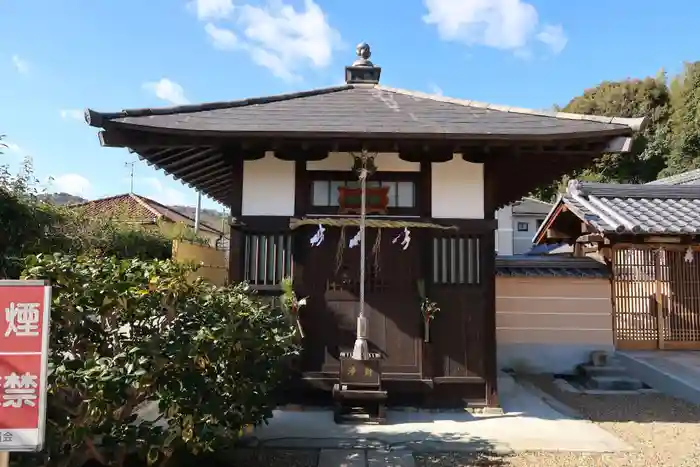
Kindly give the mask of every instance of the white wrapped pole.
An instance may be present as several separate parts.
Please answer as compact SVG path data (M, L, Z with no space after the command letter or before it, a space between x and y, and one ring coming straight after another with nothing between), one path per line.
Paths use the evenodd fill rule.
M360 174L361 200L360 223L360 288L359 311L357 322L357 335L353 350L352 357L355 360L368 360L369 356L367 337L367 319L365 315L365 267L366 257L365 245L366 201L366 184L367 170L365 166L366 161L365 159L366 155L363 153L363 165Z

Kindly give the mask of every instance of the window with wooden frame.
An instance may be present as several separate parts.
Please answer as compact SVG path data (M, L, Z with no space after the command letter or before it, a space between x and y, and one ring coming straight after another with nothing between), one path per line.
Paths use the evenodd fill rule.
M366 188L386 187L388 196L387 215L407 216L419 214L419 200L418 183L420 174L416 172L383 172L377 171L367 181ZM339 193L339 187L359 188L360 184L354 172L337 172L315 171L308 173L310 181L310 205L307 210L312 214L337 214L340 208Z

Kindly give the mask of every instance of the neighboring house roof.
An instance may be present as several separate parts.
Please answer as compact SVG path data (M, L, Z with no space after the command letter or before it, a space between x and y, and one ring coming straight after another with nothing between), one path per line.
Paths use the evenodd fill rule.
M580 219L601 233L612 234L665 234L674 235L683 234L700 235L700 185L664 185L660 184L650 185L583 183L573 179L569 184L566 192L555 205L535 235L534 242L539 244L543 234L565 207Z
M89 215L102 215L119 214L126 222L143 223L154 223L160 219L172 222L179 223L194 227L194 219L156 201L146 197L129 193L99 199L71 205L70 208L82 208ZM222 231L204 223L200 223L201 231L219 235L223 235Z
M566 243L555 243L551 244L536 245L530 250L524 254L528 256L555 255L569 255L573 253L573 246Z
M612 136L629 134L640 129L646 122L645 118L607 117L556 112L539 111L451 98L391 88L379 85L347 84L339 86L265 97L156 109L151 108L135 109L112 113L102 113L91 110L86 110L86 119L90 125L101 127L110 122L124 128L135 127L142 130L157 129L178 132L204 131L211 134L263 136L273 134L278 137L314 133L326 136L339 135L345 137L375 135L453 136L461 138L477 135L495 137L564 137L589 132Z
M648 183L648 185L700 185L700 169L697 169L663 178Z
M513 214L540 214L545 215L549 213L553 206L553 204L542 201L534 198L528 197L524 197L523 199L513 204Z
M496 257L496 276L517 277L521 276L540 277L567 277L606 278L609 274L606 265L590 258L583 258L548 256L536 256L515 255Z

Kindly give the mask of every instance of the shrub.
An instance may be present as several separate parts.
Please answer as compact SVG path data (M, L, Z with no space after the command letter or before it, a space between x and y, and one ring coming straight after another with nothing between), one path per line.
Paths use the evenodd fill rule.
M225 445L236 439L244 426L262 423L272 415L271 395L283 377L284 360L295 352L293 320L280 309L269 308L243 284L229 287L218 287L198 279L190 282L186 279L194 267L169 261L120 260L115 258L56 254L29 256L22 278L50 280L53 288L48 389L47 446L41 455L20 455L31 465L79 465L89 457L109 465L123 465L126 455L136 453L153 464L162 464L177 450L198 454Z

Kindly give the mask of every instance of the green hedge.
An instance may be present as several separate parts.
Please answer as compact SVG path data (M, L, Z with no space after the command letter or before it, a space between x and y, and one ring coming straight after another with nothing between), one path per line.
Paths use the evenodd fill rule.
M46 465L60 461L79 465L90 457L111 465L122 465L126 455L135 453L156 465L166 461L175 451L201 454L229 446L239 437L243 426L261 424L270 417L273 409L273 393L283 378L286 358L296 352L295 341L296 328L285 311L267 306L244 284L228 287L218 287L199 279L189 283L187 277L193 267L169 261L120 260L113 257L77 256L58 254L28 257L23 279L49 279L53 286L53 301L51 313L51 351L48 395L47 450L40 455L21 455L27 465ZM149 418L142 409L150 405L152 414L160 414L160 419Z

